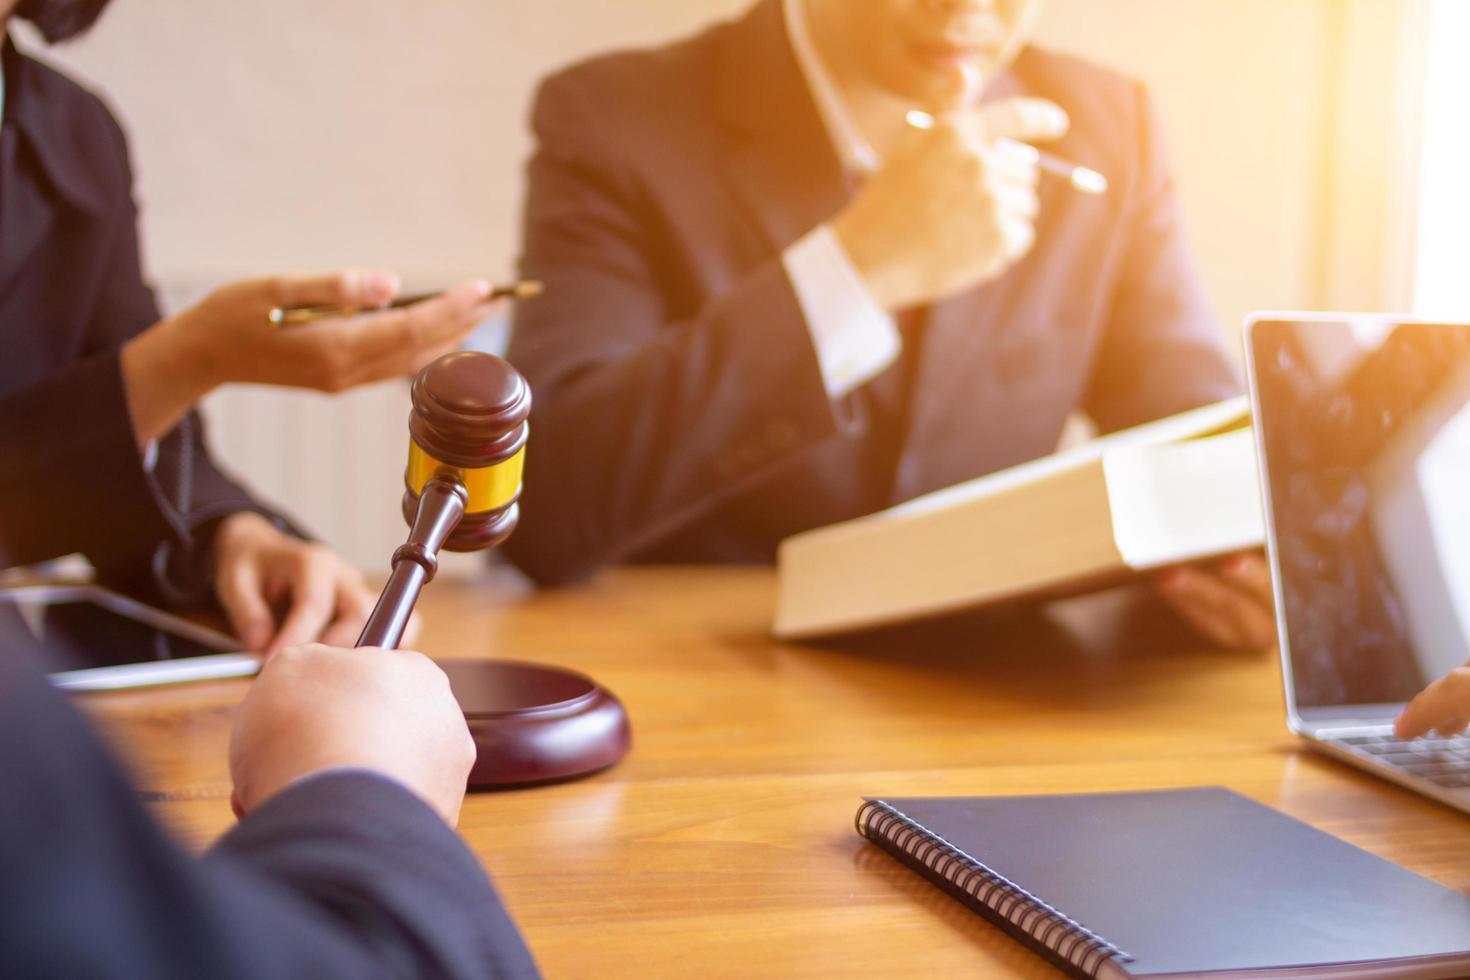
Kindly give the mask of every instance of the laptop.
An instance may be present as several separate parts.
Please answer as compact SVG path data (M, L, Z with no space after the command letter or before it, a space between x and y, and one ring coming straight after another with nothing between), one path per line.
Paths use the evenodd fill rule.
M1437 323L1378 315L1262 313L1247 321L1245 339L1290 730L1320 751L1462 810L1470 811L1470 736L1396 741L1391 724L1410 698L1432 681L1470 660L1470 323Z

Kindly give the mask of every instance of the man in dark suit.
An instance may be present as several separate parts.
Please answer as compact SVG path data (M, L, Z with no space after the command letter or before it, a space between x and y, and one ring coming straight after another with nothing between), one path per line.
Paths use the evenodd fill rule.
M0 104L0 436L0 530L9 538L11 560L25 565L76 552L85 553L111 583L156 602L179 607L217 599L246 647L271 652L300 641L353 642L373 599L357 570L323 546L316 545L212 462L195 404L218 385L234 382L268 383L337 391L360 383L408 374L453 347L485 316L486 284L468 283L437 299L403 310L366 313L284 332L266 320L276 305L306 304L369 308L387 303L399 285L386 271L353 271L317 277L257 279L226 286L192 308L163 319L142 272L127 146L122 130L100 98L19 50L5 35ZM13 15L32 19L49 40L62 40L88 28L106 0L0 0L0 27ZM97 506L97 488L106 486L106 507Z
M477 860L453 831L474 749L441 670L415 652L289 648L266 664L241 710L230 748L240 822L199 860L185 855L156 826L95 736L37 672L22 637L0 633L0 779L0 976L121 978L532 977L537 970ZM333 691L326 703L306 692Z
M1070 412L1081 409L1108 431L1235 395L1239 386L1192 270L1156 120L1140 85L1108 71L1025 45L1032 0L761 0L744 17L665 48L609 55L566 69L541 85L532 118L539 144L529 167L522 272L547 283L545 296L518 309L509 356L530 379L537 397L523 521L506 553L540 582L573 580L610 561L768 561L785 535L862 514L1053 451ZM1264 563L1248 555L1216 567L1179 569L1162 583L1184 613L1218 641L1251 647L1273 636ZM1051 141L1054 152L1104 172L1112 187L1103 197L1080 194L996 140ZM912 108L940 118L925 132L904 124Z

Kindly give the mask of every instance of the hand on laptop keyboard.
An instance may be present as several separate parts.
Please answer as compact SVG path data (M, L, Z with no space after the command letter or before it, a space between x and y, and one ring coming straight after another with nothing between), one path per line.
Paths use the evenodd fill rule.
M1470 725L1470 664L1456 669L1431 684L1410 701L1395 723L1395 735L1401 739L1412 739L1433 731L1444 737L1457 735Z

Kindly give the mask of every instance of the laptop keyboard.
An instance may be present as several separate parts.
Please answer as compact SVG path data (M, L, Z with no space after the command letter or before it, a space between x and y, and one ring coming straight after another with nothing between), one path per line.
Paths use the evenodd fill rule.
M1390 734L1323 738L1323 740L1372 757L1378 761L1395 767L1445 788L1470 788L1470 736L1464 735L1447 738L1429 737L1406 741L1397 740Z

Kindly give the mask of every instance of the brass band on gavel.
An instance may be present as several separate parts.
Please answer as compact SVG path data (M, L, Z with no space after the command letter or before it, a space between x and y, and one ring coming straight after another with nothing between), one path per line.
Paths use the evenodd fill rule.
M531 401L530 389L521 376L499 359L464 351L438 360L416 378L411 392L413 407L409 422L411 440L405 476L404 514L411 524L424 486L437 477L460 485L465 492L465 514L444 547L453 551L472 551L496 545L511 533L516 524Z

